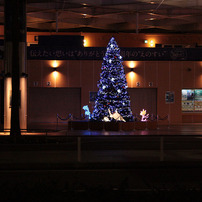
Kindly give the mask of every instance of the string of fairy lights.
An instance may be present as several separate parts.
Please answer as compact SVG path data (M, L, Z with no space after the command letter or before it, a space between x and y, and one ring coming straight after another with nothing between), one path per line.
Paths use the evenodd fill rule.
M95 102L95 106L91 118L92 120L99 121L103 120L104 117L109 117L109 109L111 113L117 112L127 121L133 121L133 117L132 112L130 105L130 98L126 88L128 88L126 79L122 62L122 57L120 54L120 50L113 36L108 43L105 55L103 59L102 67L101 68L100 79L98 83L98 88L99 88Z

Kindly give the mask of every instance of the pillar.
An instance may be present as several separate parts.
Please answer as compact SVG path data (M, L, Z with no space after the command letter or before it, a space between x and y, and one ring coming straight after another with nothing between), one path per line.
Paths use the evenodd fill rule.
M8 1L4 1L5 6L4 10L5 22L4 32L5 32L5 43L4 64L5 70L4 93L4 129L13 129L13 134L17 133L20 134L20 129L27 129L27 85L26 54L26 0L12 0Z

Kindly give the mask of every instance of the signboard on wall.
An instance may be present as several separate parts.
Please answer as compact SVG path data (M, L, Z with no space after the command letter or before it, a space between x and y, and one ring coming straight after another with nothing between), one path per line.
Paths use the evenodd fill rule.
M182 92L182 111L194 111L194 90L190 89L183 89Z
M120 54L123 58L124 61L130 60L141 61L202 61L201 49L199 48L144 48L138 47L132 48L128 48L120 47ZM59 47L51 46L34 46L30 45L32 46L27 47L27 59L32 60L36 59L37 60L103 60L106 51L106 47L97 47L73 48L68 48L64 46Z
M196 89L195 92L195 99L194 103L195 101L194 110L197 111L202 111L202 90L200 89Z
M182 89L182 111L185 112L201 112L202 110L202 89Z
M89 101L91 102L95 102L97 96L97 92L90 92L89 94L90 98Z
M172 103L174 103L174 92L168 91L167 91L165 95L165 100L167 104Z

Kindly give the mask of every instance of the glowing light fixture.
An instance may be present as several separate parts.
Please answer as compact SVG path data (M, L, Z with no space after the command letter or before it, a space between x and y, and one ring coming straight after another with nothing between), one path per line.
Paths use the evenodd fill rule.
M134 79L136 74L135 73L132 68L129 74L130 81L133 82Z
M52 71L52 75L55 81L55 86L56 88L56 84L57 78L59 74L57 70L58 67L60 66L61 62L62 61L54 60L52 62L51 60L51 65L53 73Z
M53 72L54 79L55 78L57 78L58 74L57 69L53 68L55 69Z
M85 13L83 14L82 14L85 19L87 16L87 14Z
M149 45L150 47L154 47L155 43L154 44L154 40L150 40Z
M145 39L144 41L145 45L146 43L148 47L154 47L156 42L156 39L152 38L148 39ZM149 19L152 20L154 20L154 18Z
M86 47L87 46L87 42L84 38L83 42L83 46Z
M129 68L135 68L137 66L137 62L135 61L127 61L126 64Z
M58 73L57 69L58 65L57 63L52 63L56 66L53 66L53 74L54 78L57 78L58 74Z
M52 66L54 69L58 67L59 65L58 61L57 60L53 60L55 61L52 61Z
M85 38L83 41L83 45L84 47L88 47L89 45L89 40Z

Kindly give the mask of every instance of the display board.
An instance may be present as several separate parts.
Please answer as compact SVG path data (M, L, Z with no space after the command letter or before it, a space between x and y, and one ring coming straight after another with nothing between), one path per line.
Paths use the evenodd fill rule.
M202 89L196 89L195 92L195 97L194 106L195 106L194 110L197 111L202 111Z
M197 112L202 111L202 89L182 89L182 111L185 112Z
M166 104L173 103L174 103L174 92L167 91L165 95L165 98Z

